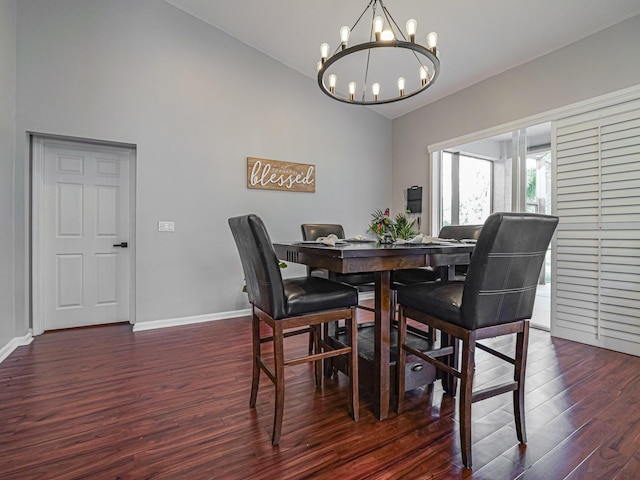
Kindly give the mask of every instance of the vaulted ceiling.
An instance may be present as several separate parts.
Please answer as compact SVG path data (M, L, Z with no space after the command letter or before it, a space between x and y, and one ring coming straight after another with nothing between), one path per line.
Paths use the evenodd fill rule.
M640 1L635 0L415 0L386 0L385 5L402 28L408 18L415 18L418 22L418 39L423 43L427 32L436 31L439 36L438 44L442 66L440 77L434 85L415 97L391 104L371 107L389 118L395 118L476 83L553 51L636 15L640 15ZM268 0L165 0L171 4L220 29L315 81L320 43L327 42L334 47L338 44L338 29L343 25L351 26L370 0ZM594 57L594 70L584 75L596 74L598 61Z

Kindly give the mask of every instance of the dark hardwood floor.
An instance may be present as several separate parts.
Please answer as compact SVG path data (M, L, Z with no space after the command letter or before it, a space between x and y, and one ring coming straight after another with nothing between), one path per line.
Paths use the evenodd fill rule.
M31 345L18 348L0 366L0 478L5 479L165 479L394 479L398 478L443 479L640 479L640 358L548 337L548 333L532 330L528 363L526 410L528 441L526 448L517 446L510 394L473 404L473 472L461 467L455 399L443 395L440 386L408 393L406 412L379 423L374 417L363 394L360 422L352 422L347 411L347 378L328 379L322 391L315 388L310 364L288 368L283 432L279 448L270 444L273 409L273 386L263 377L255 411L249 408L250 376L250 325L247 318L133 333L130 324L52 332L37 337ZM477 371L478 385L509 375L508 369L479 351ZM301 336L288 342L294 351L307 348L307 337ZM510 339L493 342L508 352ZM368 313L359 311L362 321Z

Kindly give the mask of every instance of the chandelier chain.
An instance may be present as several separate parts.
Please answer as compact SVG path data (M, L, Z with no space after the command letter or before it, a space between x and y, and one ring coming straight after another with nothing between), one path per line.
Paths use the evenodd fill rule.
M371 49L368 49L367 54L367 60L365 69L364 86L362 90L362 102L365 102L366 92L367 87L368 83L368 78L370 62L371 54ZM369 41L372 42L374 33L373 22L374 17L375 19L376 14L377 0L370 0L373 2L375 2L372 9L372 21L371 25ZM371 4L371 2L367 8L368 9ZM364 11L363 13L360 18L364 15Z
M381 7L384 13L388 23L391 25L391 24L395 25L396 28L398 32L402 37L404 41L408 41L407 40L403 32L395 20L381 0L379 0L380 2Z

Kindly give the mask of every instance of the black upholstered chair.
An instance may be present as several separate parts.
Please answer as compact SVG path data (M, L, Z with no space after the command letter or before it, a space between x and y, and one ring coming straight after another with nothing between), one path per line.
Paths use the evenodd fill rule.
M355 421L359 418L357 335L355 308L357 304L357 290L353 287L313 276L283 279L275 252L266 229L261 219L254 214L228 219L229 224L239 252L246 282L248 297L252 307L253 370L250 405L255 408L261 369L275 385L275 408L272 445L279 443L283 417L285 384L284 367L296 365L306 362L314 362L317 387L322 386L322 359L345 355L348 359L350 410ZM284 360L284 337L313 332L315 354ZM349 337L349 345L336 349L324 341L320 332L322 324L345 319ZM273 341L274 368L268 366L262 356L261 344ZM261 337L261 322L269 326L272 332L271 336Z
M374 272L353 273L343 274L344 273L329 272L323 269L307 267L308 274L312 276L321 276L328 279L353 286L361 292L373 291L375 287L374 280ZM340 239L345 239L345 234L342 225L338 224L302 224L301 228L303 240L308 241L334 234ZM361 305L357 307L370 311L375 309Z
M549 244L558 222L558 217L521 213L494 213L487 219L478 238L465 281L426 283L400 287L397 292L400 308L398 342L398 372L404 372L406 352L415 355L431 363L444 374L443 383L445 391L453 395L460 380L459 412L462 458L465 467L472 468L471 442L471 403L512 391L517 437L521 444L526 444L524 409L524 387L529 328L529 319L532 314L539 274ZM514 365L514 380L473 392L476 347ZM423 324L441 333L443 347L425 355L406 344L407 318ZM507 334L516 334L515 356L510 357L476 341ZM404 375L396 375L397 411L402 412L404 400ZM462 357L459 364L459 349Z
M427 282L435 282L443 279L452 280L457 279L464 280L469 265L461 264L459 265L445 265L433 267L412 268L393 271L391 277L391 283L393 291L391 311L394 320L397 308L396 301L397 296L395 292L397 288L401 286ZM441 228L438 238L458 240L477 240L483 225L449 225Z
M451 225L443 226L439 233L438 237L442 239L449 239L462 240L466 239L477 240L481 229L483 225L479 224L480 225Z

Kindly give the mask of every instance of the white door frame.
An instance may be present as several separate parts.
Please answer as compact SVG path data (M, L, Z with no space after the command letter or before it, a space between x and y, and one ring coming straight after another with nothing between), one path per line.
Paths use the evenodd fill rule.
M136 149L136 145L95 141L84 139L34 133L30 135L31 161L31 297L32 327L33 335L41 335L44 331L44 260L43 252L45 228L43 219L44 205L44 168L45 148L46 144L73 143L99 148L104 147L121 149L127 153L130 167L130 188L129 219L130 225L129 248L130 270L129 313L130 323L135 323L135 254L136 250L135 231L135 221Z

